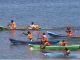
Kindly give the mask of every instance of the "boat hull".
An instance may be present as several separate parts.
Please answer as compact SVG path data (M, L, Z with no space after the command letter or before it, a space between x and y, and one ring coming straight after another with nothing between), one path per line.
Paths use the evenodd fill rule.
M41 43L41 41L24 41L13 39L9 38L11 39L9 39L12 44L17 44L15 45L19 44L17 45L22 44L26 44L24 45L32 44L36 44L40 45ZM56 40L57 41L49 41L51 45L52 44L56 44L60 42Z
M62 49L67 48L71 50L76 50L80 49L80 45L72 45L70 46L47 46L46 45L45 50L54 50L52 51L56 50L54 51L64 50ZM40 45L34 45L31 47L35 50L37 50L41 49L41 46Z
M57 37L62 38L60 37L65 38L80 38L80 36L72 36L70 37L66 35L61 34L57 34L52 32L47 31L48 35L52 37L56 37L55 38Z
M11 29L8 27L6 27L0 26L0 30L4 31L2 30L6 31L4 30L40 30L42 28L34 29L30 27L18 27L15 29Z

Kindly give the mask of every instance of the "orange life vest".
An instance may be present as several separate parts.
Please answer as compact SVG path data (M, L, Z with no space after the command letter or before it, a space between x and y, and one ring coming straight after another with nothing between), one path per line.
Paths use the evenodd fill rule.
M72 36L73 35L71 31L70 33L69 31L68 36Z
M46 35L43 35L42 38L43 45L48 46L52 45L48 42L48 39Z
M33 38L33 36L31 32L29 35L28 33L28 38L31 39Z
M43 42L47 42L48 41L48 38L47 37L44 37L44 35L42 36L42 40ZM46 35L45 35L46 36Z
M49 42L45 42L44 45L47 46L51 46L51 45Z

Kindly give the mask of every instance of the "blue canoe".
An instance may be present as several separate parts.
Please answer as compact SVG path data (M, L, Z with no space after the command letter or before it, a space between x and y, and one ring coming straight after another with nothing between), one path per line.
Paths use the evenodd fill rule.
M68 38L69 36L61 34L57 34L53 32L47 31L48 35L52 37L61 37ZM80 36L73 36L70 38L80 38Z
M41 42L42 41L26 41L18 40L10 38L11 39L9 39L12 44L17 44L15 45L23 44L27 44L25 45L32 44L39 44L40 46ZM56 44L60 42L57 40L53 41L49 41L51 45L52 44Z
M76 56L80 54L70 54L69 56L66 56L62 53L41 53L44 55L50 57L61 58L76 58L78 57Z

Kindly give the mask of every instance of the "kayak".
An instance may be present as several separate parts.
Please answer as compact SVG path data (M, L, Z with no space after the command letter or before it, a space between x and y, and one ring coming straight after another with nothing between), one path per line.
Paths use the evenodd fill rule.
M18 27L15 29L11 29L8 27L0 26L0 30L3 30L1 31L6 30L62 30L62 28L58 28L52 27L54 28L48 27L39 27L39 29L34 29L28 26L24 27Z
M55 53L41 53L45 56L58 58L76 58L78 57L76 56L80 54L70 54L69 56L65 56L63 53L59 53L53 52Z
M61 28L54 28L56 27L52 28L44 27L39 27L38 29L34 29L28 26L24 27L18 27L15 29L11 29L8 27L0 26L0 29L1 31L6 30L59 30L57 29L61 30Z
M41 42L42 41L26 41L18 40L10 38L11 39L9 39L12 44L17 44L15 45L23 44L27 44L25 45L32 44L39 44L40 46ZM52 44L56 44L60 42L56 40L54 41L49 41L51 45Z
M53 32L47 31L48 35L52 37L61 37L68 38L69 36L61 34L57 34ZM70 38L80 38L80 36L73 36Z
M3 30L36 30L36 29L33 29L31 27L18 27L16 29L11 29L9 27L3 27L3 26L0 26L0 30L4 31ZM40 27L39 29L41 29ZM37 29L37 30L39 30Z
M66 28L67 27L39 27L39 30L62 30ZM26 26L24 27L17 27L15 30L35 30L31 28L32 27ZM9 27L0 26L0 29L1 31L6 30L12 30L14 29L10 29ZM72 26L73 30L80 30L80 28L78 27L73 27Z
M64 46L56 46L52 45L54 46L47 46L46 45L45 50L53 50L57 51L62 50L65 48L67 48L71 50L76 50L80 49L80 45L76 45ZM34 45L32 46L33 50L37 50L41 49L41 46L39 45Z

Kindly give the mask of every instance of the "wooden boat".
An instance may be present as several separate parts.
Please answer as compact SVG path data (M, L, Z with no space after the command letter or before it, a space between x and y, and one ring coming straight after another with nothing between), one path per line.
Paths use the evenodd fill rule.
M24 44L26 45L31 44L39 44L40 46L41 42L42 41L25 41L13 39L9 38L11 39L9 39L12 44L17 44L15 45ZM56 40L57 41L48 41L52 44L56 44L60 42Z
M65 48L67 48L71 50L76 50L80 49L80 45L76 45L64 46L56 46L52 45L54 46L47 46L46 45L45 50L51 50L55 51L53 50L57 51L61 50L61 51ZM38 50L42 49L42 46L38 45L37 45L30 46L34 49L32 50Z
M61 34L57 34L53 32L47 31L48 35L52 37L61 37L68 38L69 36ZM70 38L80 38L80 36L73 36Z

